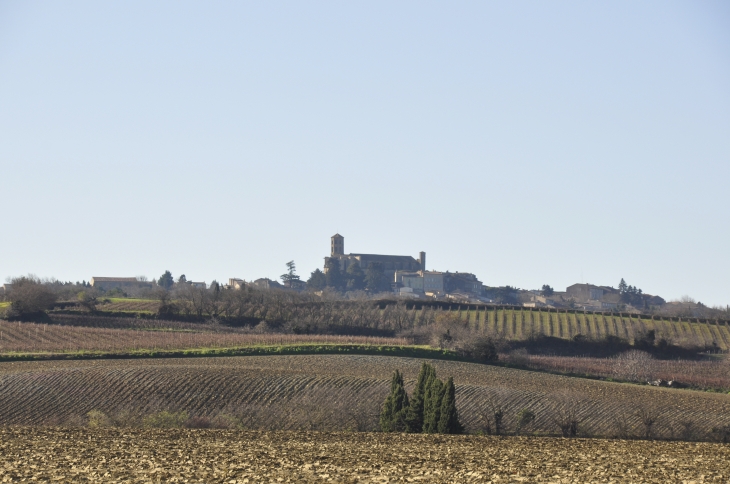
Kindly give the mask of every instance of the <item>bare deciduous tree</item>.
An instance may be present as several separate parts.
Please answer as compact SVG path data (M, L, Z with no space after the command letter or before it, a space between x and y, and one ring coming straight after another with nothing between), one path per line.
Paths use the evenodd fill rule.
M649 406L640 406L635 413L643 427L643 438L650 440L654 438L656 425L659 420L659 412L657 408Z
M587 400L576 394L568 393L562 393L558 393L553 396L555 407L550 418L553 423L559 428L563 437L576 437L580 429L580 425L584 419Z

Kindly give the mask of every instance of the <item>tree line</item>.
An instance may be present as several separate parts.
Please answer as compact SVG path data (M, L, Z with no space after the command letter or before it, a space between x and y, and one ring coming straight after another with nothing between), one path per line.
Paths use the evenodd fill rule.
M311 290L318 291L328 288L334 291L341 292L345 292L366 291L371 293L390 292L390 283L385 276L382 263L376 262L370 262L364 271L359 263L354 262L349 265L345 271L342 271L338 260L333 259L328 261L326 272L318 269L312 272L307 282L307 288Z

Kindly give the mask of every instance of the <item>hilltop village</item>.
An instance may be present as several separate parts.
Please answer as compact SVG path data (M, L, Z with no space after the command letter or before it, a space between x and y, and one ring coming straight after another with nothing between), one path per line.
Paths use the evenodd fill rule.
M323 267L312 272L306 282L298 275L293 260L286 264L288 271L278 279L261 278L250 281L235 277L229 278L227 283L188 280L184 274L174 279L168 270L157 280L149 280L143 277L108 277L94 276L88 282L76 283L110 295L129 295L142 296L156 288L188 287L203 290L212 288L236 290L244 288L268 290L306 292L319 296L354 298L394 298L408 300L437 300L461 303L507 305L534 308L557 308L604 312L628 312L661 314L672 316L706 317L713 310L691 299L667 302L662 297L645 293L640 289L625 283L622 278L617 287L584 283L570 285L563 291L554 290L548 283L537 289L520 289L509 286L491 286L484 284L474 273L432 270L427 267L426 252L422 251L417 256L356 253L345 253L344 236L335 233L330 242L330 254L324 258ZM12 284L0 285L0 296L9 292Z

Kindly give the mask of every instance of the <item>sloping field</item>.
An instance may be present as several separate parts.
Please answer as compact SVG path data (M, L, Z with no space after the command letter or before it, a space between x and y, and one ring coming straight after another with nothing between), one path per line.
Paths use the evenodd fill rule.
M0 355L9 353L74 352L83 351L128 352L142 349L157 350L170 350L194 348L226 348L257 345L276 345L302 343L397 345L409 344L407 339L358 336L270 334L252 334L212 325L186 323L170 324L175 322L153 321L139 321L129 318L139 326L133 329L118 329L113 327L89 327L69 325L10 322L0 321ZM119 318L96 318L113 320L109 324Z
M159 309L160 302L155 300L126 298L110 298L108 302L98 305L98 310L113 312L145 312L154 313Z
M454 305L451 312L468 321L472 328L487 332L497 332L503 334L509 339L523 340L531 336L541 335L566 339L571 339L578 335L591 339L600 340L610 336L621 338L633 343L638 335L651 330L655 331L657 340L662 338L670 343L688 347L715 348L725 351L730 349L730 327L724 322L699 322L694 319L661 317L640 317L636 315L617 314L586 313L570 310L553 311L509 308L460 309L459 305Z
M590 340L601 340L609 337L617 337L632 343L641 335L651 330L655 331L657 341L663 339L674 345L692 348L705 348L725 351L730 350L730 324L726 321L701 320L690 318L600 313L586 313L576 310L485 306L480 307L454 304L441 309L435 309L429 306L407 308L402 305L386 304L385 309L378 310L373 304L348 302L337 302L339 312L293 304L288 309L289 318L276 313L262 312L258 306L253 305L244 313L248 317L261 320L282 318L286 320L293 318L307 322L307 318L320 319L335 315L335 322L349 324L358 318L353 315L367 313L370 327L388 328L395 331L413 328L433 321L438 314L449 313L457 316L468 322L469 326L476 331L497 332L512 340L522 340L541 335L565 339L572 339L579 335ZM119 298L98 306L99 310L108 312L155 313L160 303L152 300ZM72 318L85 316L52 313L52 317L65 316L70 324L75 324Z
M525 354L518 357L521 366L534 369L540 369L564 374L585 375L643 383L649 381L661 380L677 382L696 388L707 389L730 390L730 360L697 361L689 360L660 360L651 358L638 352L631 352L618 358L603 358L529 355ZM512 359L507 355L506 360Z
M593 440L589 439L511 438L362 433L270 432L202 430L75 429L6 428L0 431L0 477L3 481L118 482L389 482L404 479L422 482L492 482L496 483L531 482L572 483L597 482L650 482L655 483L726 482L730 473L730 445L703 443Z
M387 392L392 371L398 368L404 372L410 391L423 359L349 355L313 355L179 359L22 362L0 364L0 423L29 425L67 423L85 425L87 412L98 410L110 416L126 416L120 420L123 425L140 425L140 416L164 410L185 411L192 417L227 418L246 428L271 429L367 430L376 428L379 407ZM514 430L516 413L525 408L533 410L537 416L532 432L555 434L558 430L555 420L568 409L577 410L582 435L619 436L645 435L639 413L650 413L655 421L651 429L652 436L712 439L711 428L730 425L730 395L597 381L462 362L432 361L441 378L453 376L457 387L457 402L462 420L470 432L481 430L492 403L502 407L505 414L505 430Z

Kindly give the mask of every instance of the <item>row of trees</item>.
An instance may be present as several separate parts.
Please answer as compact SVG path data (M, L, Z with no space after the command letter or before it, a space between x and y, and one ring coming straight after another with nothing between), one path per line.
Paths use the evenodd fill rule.
M343 272L340 268L339 260L330 260L327 266L326 272L317 269L311 273L309 280L307 282L307 287L312 290L321 290L328 288L338 292L357 291L367 291L373 293L385 292L390 290L390 286L389 282L385 276L382 264L377 262L368 264L368 267L364 271L358 263L353 263L348 266L347 270Z
M402 374L396 370L391 381L391 390L383 405L380 417L380 426L383 432L434 433L451 434L463 433L464 429L459 421L455 398L455 387L451 376L445 383L437 378L435 368L427 363L423 363L417 381L413 394L410 400L405 389Z
M642 289L627 284L623 278L622 278L619 284L618 288L620 296L620 300L622 303L631 305L635 307L644 307L644 297Z
M367 291L373 293L378 293L390 290L390 285L385 276L382 263L370 263L364 272L358 263L351 264L345 272L341 271L338 260L330 260L325 271L317 269L311 273L310 277L306 282L306 287L313 291L319 291L327 288L337 292L360 291ZM286 263L287 271L279 277L286 288L298 289L304 287L304 282L296 272L296 265L293 260ZM166 271L156 282L158 286L167 290L171 290L184 284L189 283L183 274L176 283L170 271ZM214 280L211 287L218 283Z

